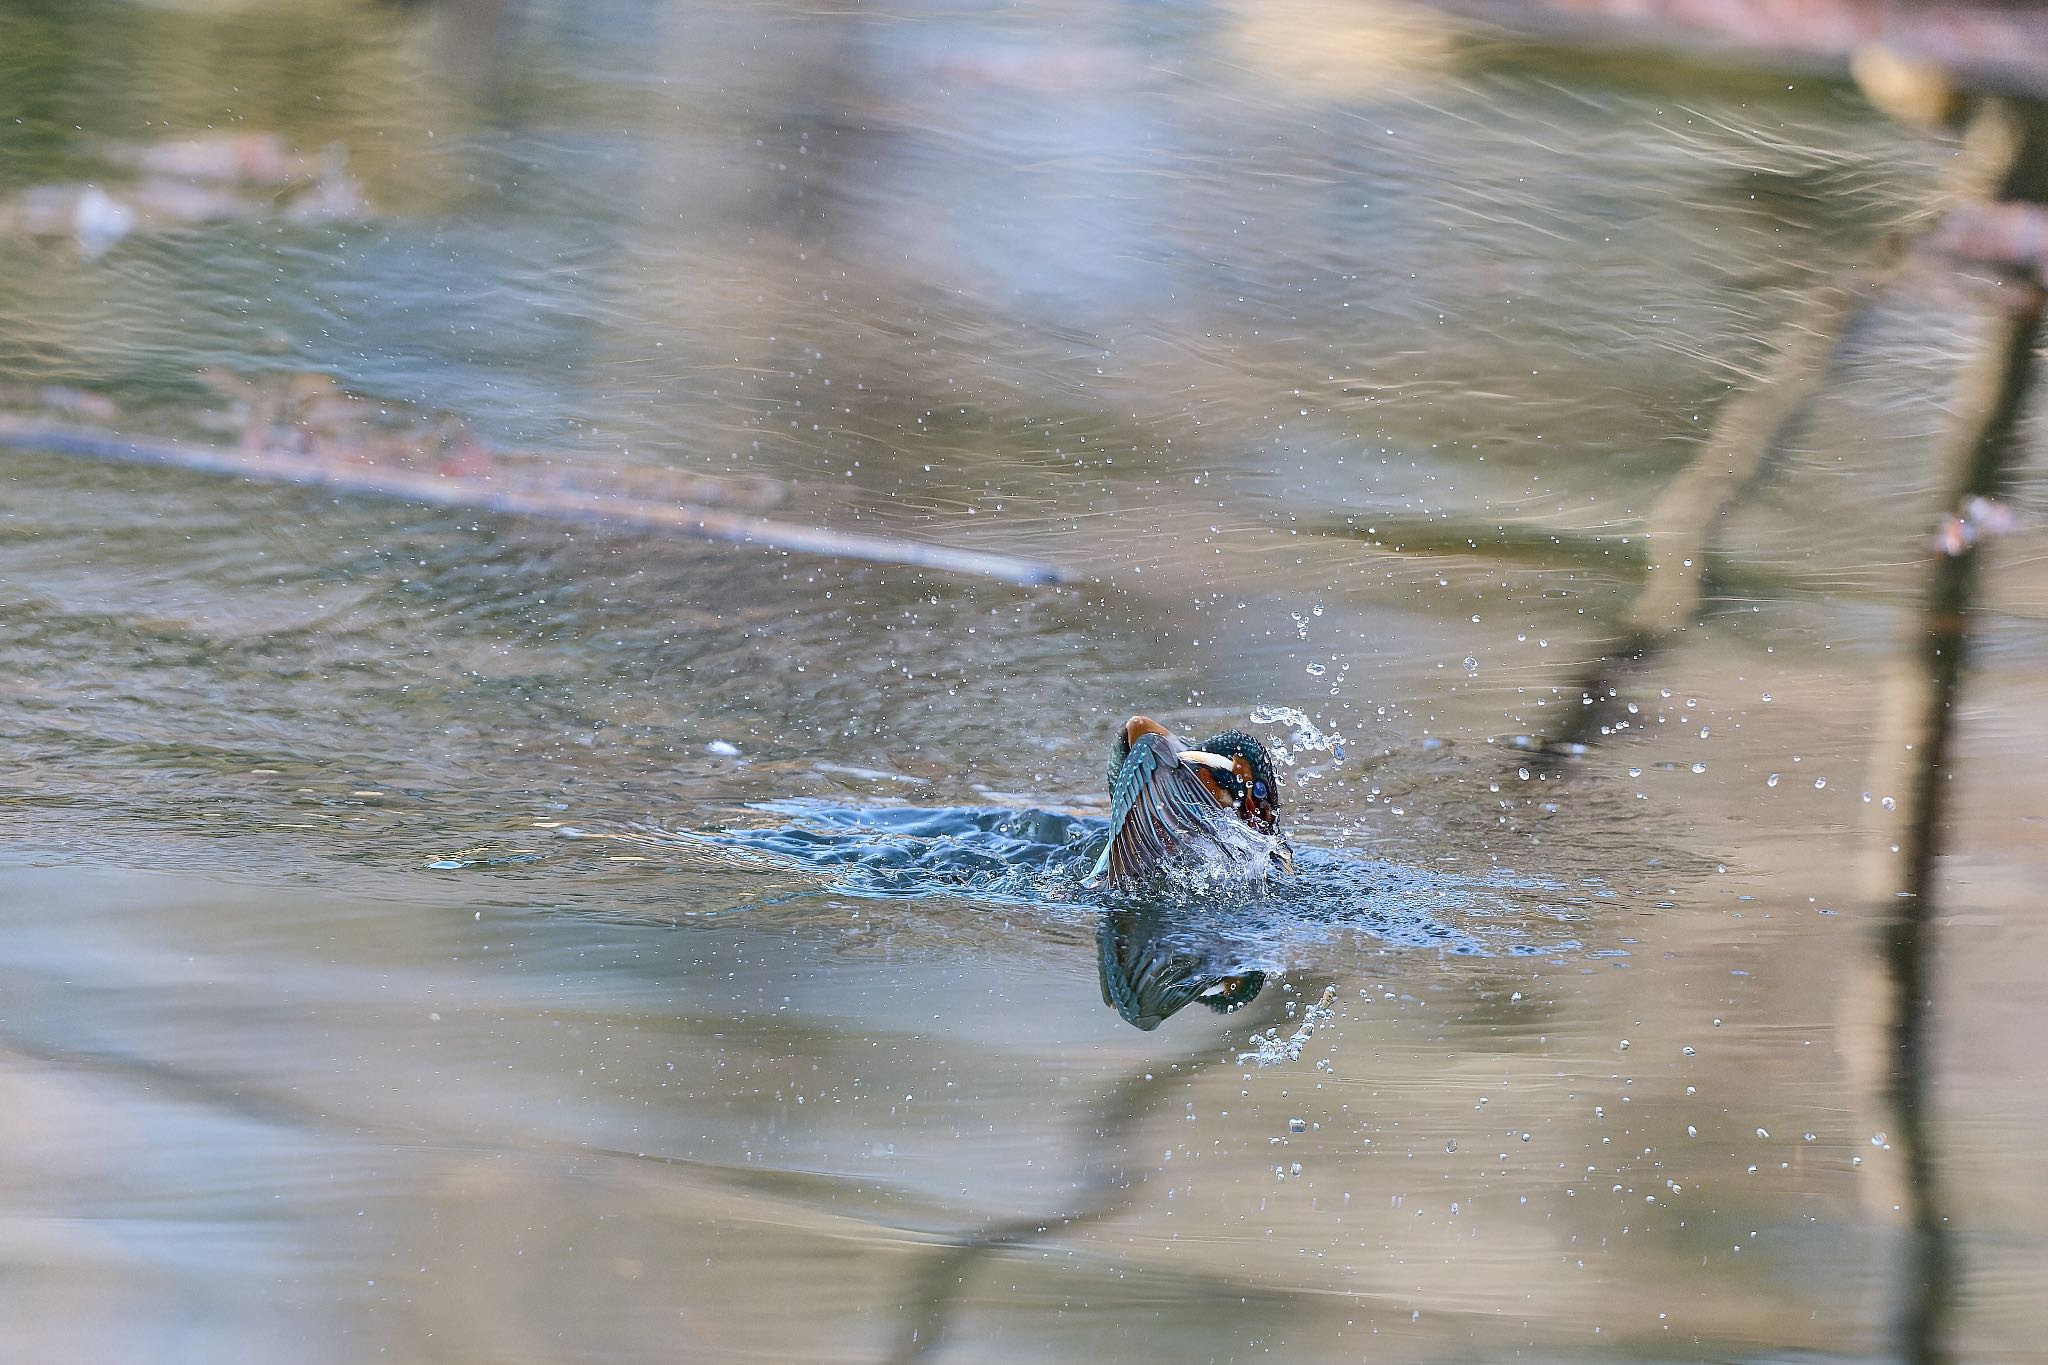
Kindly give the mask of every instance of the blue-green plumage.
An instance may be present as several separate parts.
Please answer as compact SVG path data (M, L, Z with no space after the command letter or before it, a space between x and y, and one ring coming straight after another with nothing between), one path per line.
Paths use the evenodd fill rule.
M1245 837L1250 832L1277 837L1277 778L1263 746L1253 737L1232 730L1191 749L1159 723L1136 716L1119 729L1110 757L1111 835L1089 878L1089 885L1131 886L1156 873L1170 857L1185 852L1213 854L1243 863L1246 875L1263 876L1274 868L1292 868L1285 843Z

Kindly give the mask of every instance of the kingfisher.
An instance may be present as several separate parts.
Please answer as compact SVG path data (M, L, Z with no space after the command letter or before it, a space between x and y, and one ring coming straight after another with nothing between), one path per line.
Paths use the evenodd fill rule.
M1126 890L1142 883L1176 855L1213 856L1252 879L1293 870L1291 850L1278 829L1278 781L1267 749L1255 737L1233 729L1191 746L1149 716L1133 716L1116 732L1107 769L1112 801L1111 836L1085 884Z

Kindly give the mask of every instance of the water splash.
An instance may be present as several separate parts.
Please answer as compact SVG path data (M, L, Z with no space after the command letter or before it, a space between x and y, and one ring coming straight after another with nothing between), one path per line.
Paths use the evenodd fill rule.
M1280 1038L1278 1025L1265 1035L1254 1032L1249 1039L1254 1048L1237 1054L1235 1063L1241 1066L1250 1062L1262 1067L1272 1064L1297 1060L1320 1024L1335 1016L1336 985L1326 985L1319 1000L1305 1010L1300 1026L1285 1041Z
M1292 853L1283 837L1258 831L1232 815L1210 823L1208 839L1169 852L1159 865L1160 880L1173 898L1189 902L1241 901L1266 894L1278 868L1284 866L1282 852Z
M1103 819L1040 809L863 807L792 798L747 807L765 821L712 830L560 831L578 839L628 840L645 854L667 850L694 868L715 854L722 875L750 876L774 884L773 894L716 913L741 912L810 895L902 899L945 897L1001 906L1029 905L1053 917L1137 908L1183 911L1206 940L1223 934L1245 961L1283 971L1293 948L1360 931L1388 944L1473 956L1549 954L1579 950L1569 928L1579 916L1558 903L1561 886L1500 870L1474 875L1447 874L1359 856L1343 848L1293 843L1293 874L1247 878L1243 862L1170 861L1162 878L1141 893L1087 891L1082 882L1110 832ZM1272 840L1246 828L1262 855Z
M667 831L667 838L747 850L785 868L822 874L828 882L821 890L853 896L904 897L963 892L991 901L1071 901L1079 898L1090 852L1108 838L1106 821L1039 809L967 808L862 808L811 800L759 802L750 809L787 818L781 823L706 833Z
M1268 748L1275 761L1287 766L1293 766L1295 754L1303 752L1327 752L1339 760L1344 757L1343 736L1333 729L1326 734L1312 719L1299 709L1286 706L1261 706L1253 709L1247 718L1254 724L1274 724L1287 726L1289 733L1289 745L1273 745Z

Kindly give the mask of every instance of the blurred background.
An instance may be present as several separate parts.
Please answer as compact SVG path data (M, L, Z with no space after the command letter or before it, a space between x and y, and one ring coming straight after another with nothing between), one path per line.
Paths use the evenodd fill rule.
M624 0L0 0L0 1338L20 1361L1990 1360L2028 1358L2045 1335L2048 964L2048 589L2038 359L2048 173L2048 15L2033 5L1116 0L1098 4ZM1132 711L1273 744L1302 882L1257 903L1133 909L1080 888L1112 728ZM1250 1004L1130 1024L1105 1000L1119 952L1253 985Z

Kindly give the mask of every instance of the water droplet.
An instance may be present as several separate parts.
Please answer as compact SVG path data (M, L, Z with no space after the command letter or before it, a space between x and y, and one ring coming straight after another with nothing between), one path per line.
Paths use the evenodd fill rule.
M1823 777L1815 779L1814 784L1815 789L1822 789L1826 787L1827 783L1827 779Z
M1892 811L1896 809L1896 803L1893 797L1886 796L1881 799L1880 804L1882 809L1888 812Z
M1320 662L1307 665L1305 671L1309 676L1318 677L1323 676L1326 671L1326 666Z
M1476 676L1479 670L1479 664L1477 658L1472 656L1467 656L1463 661L1466 670L1469 676Z
M1697 1130L1695 1125L1688 1124L1686 1130L1687 1136L1693 1138L1697 1138Z
M1773 773L1768 776L1766 786L1774 788L1779 784L1780 776L1778 773Z
M1691 765L1691 771L1696 774L1702 774L1706 772L1708 766L1703 762L1696 762Z
M1633 766L1628 769L1628 775L1632 778L1641 778L1643 771L1640 767Z

